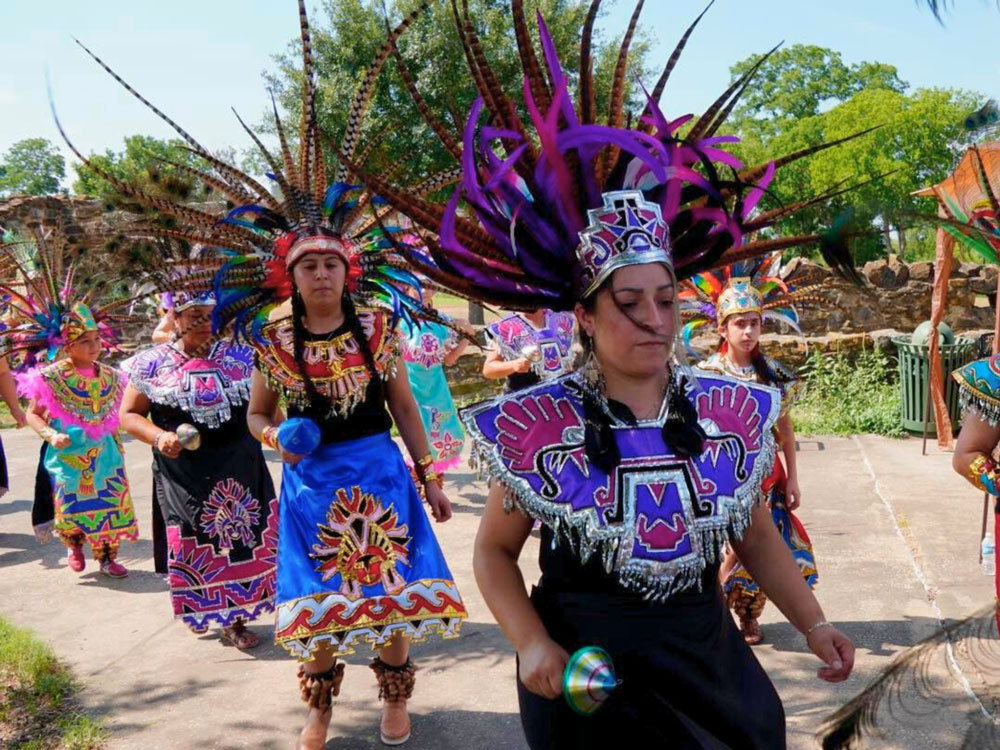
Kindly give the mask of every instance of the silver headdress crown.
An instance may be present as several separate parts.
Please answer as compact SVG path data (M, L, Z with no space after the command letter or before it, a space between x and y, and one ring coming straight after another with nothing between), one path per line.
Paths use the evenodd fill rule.
M645 199L639 190L604 192L602 207L588 211L589 226L580 233L580 244L576 250L579 264L579 287L582 299L588 297L617 269L629 265L660 263L673 267L669 238L669 230L658 205Z

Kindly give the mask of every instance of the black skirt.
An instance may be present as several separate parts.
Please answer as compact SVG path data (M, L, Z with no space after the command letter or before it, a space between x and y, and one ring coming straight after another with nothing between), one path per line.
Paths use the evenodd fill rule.
M651 605L625 593L552 591L536 587L531 598L550 636L570 654L583 646L598 645L610 653L621 685L597 712L589 716L576 715L561 697L551 700L532 694L518 681L520 712L525 736L532 750L615 748L625 736L642 737L644 747L721 750L727 748L779 750L785 747L785 719L782 705L774 687L732 621L717 585L709 585L704 592L679 594L662 604Z

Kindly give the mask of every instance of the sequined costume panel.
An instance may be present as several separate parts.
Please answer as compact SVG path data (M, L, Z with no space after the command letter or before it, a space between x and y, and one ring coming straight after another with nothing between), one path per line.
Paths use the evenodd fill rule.
M505 362L527 356L532 360L530 375L534 376L533 380L547 380L564 374L572 368L575 356L572 348L575 332L575 317L569 312L555 312L550 310L546 312L544 325L537 329L520 314L512 313L488 325L485 330L488 339L495 344ZM523 387L513 376L510 391Z
M420 410L421 416L435 462L436 469L439 473L452 469L460 463L465 436L449 387L443 364L445 358L458 344L458 334L440 323L421 322L412 327L402 343L402 352L414 398Z
M138 540L138 527L132 504L118 433L118 411L123 391L121 374L113 368L97 363L92 377L83 375L67 359L17 375L19 395L43 406L48 413L50 427L70 436L71 444L61 451L51 447L45 452L44 465L52 481L55 514L54 529L65 542L83 537L96 553L106 546L113 550L123 541Z
M1000 354L987 358L981 359L961 367L951 374L959 386L959 397L962 411L974 414L992 426L1000 424Z
M186 355L171 344L164 344L145 350L122 364L133 386L153 403L176 407L190 414L193 422L215 428L232 419L233 408L249 402L250 383L254 364L253 351L250 347L227 340L213 342L204 357L193 358Z
M622 460L610 477L589 461L585 449L581 375L573 374L463 410L462 414L481 464L491 476L506 486L512 503L574 543L583 562L597 555L606 570L613 571L622 587L657 601L699 585L705 568L717 560L720 547L728 538L740 538L750 522L751 512L760 499L760 485L772 468L775 448L771 430L781 406L776 390L722 377L679 378L675 384L694 405L708 437L705 451L694 459L677 456L662 439L662 419L630 425L611 423Z
M319 392L331 402L334 412L343 416L349 413L364 400L370 378L363 353L350 329L328 339L310 339L305 346L303 357L308 374ZM271 389L280 394L286 403L301 408L309 407L306 389L295 360L293 342L293 325L290 318L282 318L263 326L260 339L254 342L258 367ZM385 379L394 374L399 352L399 336L391 324L391 314L383 310L358 307L357 315L369 344L379 376Z
M159 427L172 432L185 422L198 428L202 441L197 450L184 450L175 460L153 452L154 495L165 524L168 581L173 614L196 632L204 632L212 624L229 627L236 619L251 621L274 611L278 520L278 501L260 444L250 434L246 420L254 352L248 347L218 340L203 357L191 358L168 343L142 352L128 362L131 385L151 401L150 419Z
M780 456L776 455L772 471L762 486L773 522L797 564L806 583L813 589L818 580L818 570L810 539L802 523L786 505L786 489L787 477ZM723 589L729 604L738 617L745 620L758 619L768 599L753 577L738 561L723 583ZM804 391L801 381L777 360L766 358L767 369L777 376L775 386L780 388L782 395L781 417L785 415ZM726 374L750 382L759 383L761 378L754 367L738 368L724 354L716 353L699 365L699 369Z

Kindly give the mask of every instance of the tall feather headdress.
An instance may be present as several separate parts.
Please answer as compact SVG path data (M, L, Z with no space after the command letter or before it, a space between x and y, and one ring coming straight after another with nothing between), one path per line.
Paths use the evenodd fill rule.
M413 314L437 316L399 289L420 286L416 277L402 265L397 253L407 242L389 238L398 231L392 210L377 195L355 180L352 164L366 161L367 149L358 152L358 139L380 70L394 49L395 40L419 15L426 3L407 15L395 29L370 66L353 101L344 133L333 149L340 161L328 165L318 121L312 43L304 0L298 0L302 62L302 99L297 148L292 148L272 97L273 122L280 146L274 154L237 114L237 118L264 158L275 193L247 173L215 156L114 72L106 63L84 47L88 54L132 94L174 129L203 164L202 169L175 164L171 165L220 193L234 207L218 214L149 193L140 186L117 179L75 149L60 124L60 131L77 157L124 196L173 220L170 227L146 226L149 236L212 247L226 258L221 269L193 273L180 280L161 279L161 291L198 291L211 284L217 300L214 316L217 329L235 321L237 331L252 335L266 320L268 312L293 294L290 265L305 252L336 252L348 262L347 289L353 294L381 301L406 318ZM457 174L453 171L425 179L418 192L430 193L455 181Z
M719 131L766 56L727 88L702 115L668 119L660 109L659 98L698 19L685 32L646 102L643 114L635 123L625 114L627 57L643 2L637 3L619 51L605 115L597 113L592 50L593 28L601 0L592 0L581 35L580 67L575 98L543 18L538 16L539 55L532 43L521 0L510 2L524 83L517 102L505 93L480 43L466 3L449 0L477 97L461 134L455 134L429 108L408 76L402 78L428 123L461 167L461 182L445 206L419 195L420 175L389 180L366 172L347 157L347 162L368 187L418 226L433 261L399 248L415 269L462 295L511 309L529 310L544 307L567 310L618 266L632 262L669 262L679 279L785 248L817 242L830 266L848 275L855 273L842 237L816 234L780 238L763 232L794 212L830 198L838 190L765 211L757 209L778 168L842 141L821 144L760 165L746 167L726 148L738 139Z
M796 302L815 301L816 292L824 283L806 281L796 286L782 279L781 268L781 252L776 252L765 256L749 259L730 266L697 274L682 282L677 295L683 324L682 341L690 354L696 354L691 345L692 336L702 327L717 328L729 315L745 312L758 312L764 321L785 324L797 333L802 334Z

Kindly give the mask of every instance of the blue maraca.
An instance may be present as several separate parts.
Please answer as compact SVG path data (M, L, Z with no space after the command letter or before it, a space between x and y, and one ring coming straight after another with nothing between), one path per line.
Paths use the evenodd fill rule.
M321 441L321 431L317 424L308 418L296 417L285 421L278 427L277 440L282 449L287 452L298 455L308 455L315 451Z

